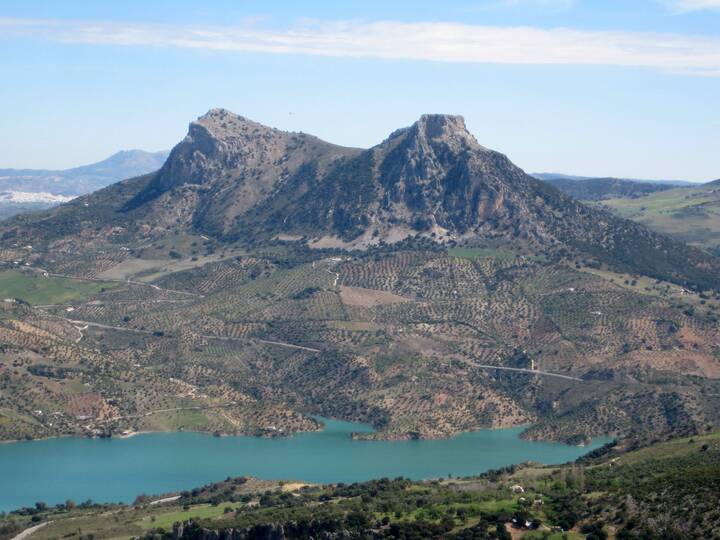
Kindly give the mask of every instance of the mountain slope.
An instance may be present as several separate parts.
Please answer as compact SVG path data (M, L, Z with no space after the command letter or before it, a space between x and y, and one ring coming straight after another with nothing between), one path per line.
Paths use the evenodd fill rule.
M0 263L15 270L3 274L14 291L0 318L0 331L8 345L0 354L11 389L1 396L0 438L46 434L49 428L27 421L29 412L51 408L67 415L67 422L52 429L65 433L165 429L187 426L185 418L159 418L149 427L141 415L109 415L99 408L93 420L79 422L67 392L89 393L84 385L58 385L65 378L92 382L94 403L114 403L117 410L142 413L169 408L161 402L173 395L185 406L209 407L209 401L238 404L233 415L207 412L193 422L194 429L249 434L280 423L254 424L255 407L275 409L292 431L305 422L303 413L372 422L381 438L443 437L482 427L533 423L524 436L578 442L589 435L694 433L718 422L718 319L720 295L710 293L719 276L717 259L602 210L586 206L517 168L503 155L480 146L457 116L428 115L369 150L341 148L307 135L279 132L217 109L196 121L160 171L117 183L39 215L17 217L0 228ZM59 305L47 278L100 285L101 291ZM133 392L117 380L133 379ZM91 352L97 364L82 363ZM701 292L668 281L696 286Z
M560 243L589 254L603 262L645 274L703 287L717 287L718 260L661 236L631 222L615 218L609 213L587 207L546 184L527 175L503 155L480 146L465 128L462 118L428 114L409 128L397 131L381 144L341 163L328 173L318 175L307 169L281 186L277 193L255 212L239 219L237 231L252 230L255 235L274 233L315 236L317 245L335 247L365 247L384 240L390 242L417 235L432 237L440 242L481 240L528 242L543 249Z
M307 163L313 163L319 172L339 157L358 152L324 142L310 135L289 133L267 127L220 109L215 109L191 124L186 138L173 149L168 160L148 185L123 208L129 210L153 205L162 195L182 190L185 197L191 196L196 200L192 218L194 225L207 232L222 234L230 228L237 217L268 198L285 179L294 175Z
M169 229L178 228L211 236L226 242L268 242L276 238L305 238L310 246L357 249L419 237L442 243L513 243L533 253L566 248L613 267L701 288L720 287L720 262L713 257L602 210L589 207L519 170L506 156L482 147L467 130L461 117L427 114L410 127L398 130L380 144L368 150L348 149L327 143L309 135L288 133L263 126L218 108L192 123L187 137L174 148L164 166L144 182L114 187L81 199L42 218L19 220L14 234L31 235L40 228L40 241L76 234L105 240L112 227L122 226L122 241L163 234ZM118 189L127 195L116 200Z

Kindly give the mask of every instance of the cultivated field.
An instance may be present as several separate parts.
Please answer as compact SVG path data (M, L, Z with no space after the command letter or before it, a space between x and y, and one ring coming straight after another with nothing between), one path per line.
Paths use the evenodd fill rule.
M100 435L145 430L199 430L223 433L279 434L317 426L308 413L373 423L381 438L446 437L469 429L534 423L525 436L579 442L591 435L610 434L672 433L712 424L719 408L718 297L569 258L538 258L529 253L478 247L331 255L317 254L282 245L250 251L226 247L220 253L190 237L172 237L147 249L149 258L110 257L92 252L45 261L28 252L22 260L31 266L1 274L17 294L38 306L3 302L0 329L4 347L0 363L0 435L7 439L77 433ZM204 248L204 261L160 254L171 248L187 250ZM97 282L98 276L116 276L117 281ZM47 276L39 268L75 279Z

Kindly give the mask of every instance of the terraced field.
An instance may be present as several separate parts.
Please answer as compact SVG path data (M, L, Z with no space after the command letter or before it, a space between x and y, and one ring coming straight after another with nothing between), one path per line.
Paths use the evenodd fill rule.
M0 434L4 439L75 433L105 434L144 429L161 430L190 429L226 433L269 433L269 426L284 432L315 427L309 413L374 423L381 438L444 437L479 427L533 424L525 436L578 442L593 434L659 435L697 430L714 423L719 409L718 298L637 276L623 275L577 261L550 260L492 248L413 250L364 254L310 254L279 247L212 259L201 265L180 265L148 282L133 274L106 286L96 281L101 258L86 254L74 263L76 296L50 303L46 294L40 307L6 301L0 314L0 332L4 346L0 362ZM41 265L52 273L67 271L68 262L36 260L29 254L26 281L55 279L30 270Z

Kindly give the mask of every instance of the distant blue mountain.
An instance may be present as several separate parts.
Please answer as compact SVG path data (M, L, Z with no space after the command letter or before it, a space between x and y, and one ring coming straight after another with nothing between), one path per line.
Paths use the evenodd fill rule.
M169 151L150 152L139 150L128 150L119 152L100 162L63 170L21 169L0 169L0 220L19 213L41 210L54 206L71 198L97 190L124 179L142 175L159 169L167 158Z
M169 151L149 152L138 150L128 150L116 153L104 160L96 163L63 170L21 169L0 169L0 192L48 193L53 195L76 196L91 192L123 179L134 177L151 172L160 168L168 156Z

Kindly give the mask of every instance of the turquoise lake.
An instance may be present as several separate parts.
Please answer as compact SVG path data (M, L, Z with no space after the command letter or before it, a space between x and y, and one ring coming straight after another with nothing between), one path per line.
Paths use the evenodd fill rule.
M157 494L191 488L232 476L253 476L266 479L282 479L324 483L361 481L381 477L404 477L421 479L478 474L487 470L530 460L545 464L555 464L573 460L610 440L602 438L583 448L563 444L527 441L518 438L523 428L478 431L443 440L381 441L356 441L349 436L353 432L370 432L371 427L360 424L322 419L327 424L322 432L302 433L289 438L219 437L187 432L145 434L126 439L97 439L65 438L0 444L0 512L31 505L38 501L54 504L70 499L79 502L89 499L98 502L131 502L139 493Z

